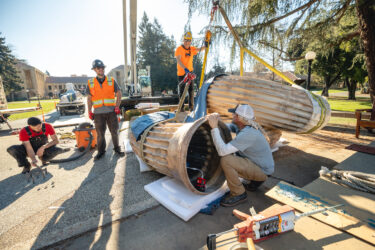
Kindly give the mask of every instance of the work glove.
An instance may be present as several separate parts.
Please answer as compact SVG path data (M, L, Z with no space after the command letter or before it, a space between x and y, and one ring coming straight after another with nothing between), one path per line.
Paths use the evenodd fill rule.
M119 108L119 107L116 106L114 110L117 116L118 115L121 113L121 112Z
M184 68L185 74L187 74L191 72L186 68Z
M207 49L208 45L211 45L211 39L208 43L208 41L205 41L205 46Z
M94 112L93 114L90 110L89 112L88 115L89 113L89 118L92 120L94 120Z

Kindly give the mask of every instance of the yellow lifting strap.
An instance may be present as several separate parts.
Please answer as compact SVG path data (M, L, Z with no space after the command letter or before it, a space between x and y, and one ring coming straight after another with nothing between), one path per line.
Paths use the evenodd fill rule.
M242 77L243 73L243 64L244 52L246 52L253 57L258 61L277 75L279 76L287 82L291 84L295 83L289 78L281 72L267 63L248 49L243 46L242 42L230 22L223 8L219 5L219 10L225 21L234 38L240 47L240 59L241 57L240 74Z
M205 49L205 51L203 63L201 74L200 80L199 89L201 88L204 80L205 70L206 63L207 61L207 57L209 50L210 45L211 33L209 30L207 30L205 38L205 42L207 46Z

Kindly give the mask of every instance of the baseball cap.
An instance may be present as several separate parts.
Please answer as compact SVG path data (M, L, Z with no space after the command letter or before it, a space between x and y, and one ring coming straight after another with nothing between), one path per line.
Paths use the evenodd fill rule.
M254 111L252 107L250 105L246 104L238 104L235 108L229 109L228 108L228 112L233 113L235 113L240 116L248 120L250 120L254 119Z

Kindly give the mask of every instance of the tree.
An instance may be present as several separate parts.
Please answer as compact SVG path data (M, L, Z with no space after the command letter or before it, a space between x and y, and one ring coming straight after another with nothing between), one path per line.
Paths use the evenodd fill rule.
M359 36L363 45L364 52L369 81L371 98L374 99L375 92L375 0L369 0L292 0L288 1L278 0L271 0L267 1L257 0L252 1L244 0L224 0L219 2L232 21L238 24L233 26L246 46L260 40L265 41L264 45L269 44L273 44L272 35L270 34L275 34L276 24L281 27L276 28L284 34L281 38L276 38L280 41L278 50L285 56L287 60L294 60L303 59L303 55L296 55L296 57L291 57L287 50L283 50L282 45L285 41L297 41L303 46L312 39L326 36L333 29L337 27L343 17L355 8L357 17L357 24L339 37L332 39L327 39L328 44L322 48L329 51L332 47L338 46L343 42ZM191 17L194 11L198 11L209 14L212 6L211 1L193 0L186 0L189 4L189 13ZM215 25L214 36L224 39L227 38L228 30L226 25ZM227 39L229 43L234 41Z
M18 74L16 67L17 61L17 59L13 56L10 48L5 43L5 37L0 37L0 74L2 78L5 92L7 96L15 91L18 91L22 89L21 85L22 81Z
M173 36L171 37L166 36L163 31L161 26L156 19L151 23L145 12L139 25L139 33L140 37L138 45L138 64L140 68L144 68L149 65L151 68L151 82L153 95L154 91L171 90L175 91L177 87L176 66L176 61L174 57L174 53L176 46Z
M206 77L206 79L210 79L210 78L218 75L221 74L225 73L226 69L226 68L219 65L220 64L215 64L211 70L209 72Z

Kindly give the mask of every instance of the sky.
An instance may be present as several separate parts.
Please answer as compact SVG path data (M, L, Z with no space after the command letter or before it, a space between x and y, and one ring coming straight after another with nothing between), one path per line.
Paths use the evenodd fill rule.
M122 0L0 0L0 31L16 57L20 59L25 59L27 63L44 72L47 70L52 76L68 76L74 74L80 75L84 74L93 75L91 68L92 61L99 58L107 65L107 71L124 63ZM181 0L138 0L137 18L139 23L145 11L150 20L157 19L161 25L165 34L169 36L173 35L178 42L183 34L185 24L188 19L188 6ZM208 23L208 17L196 16L191 23L193 37ZM129 0L128 1L127 15L129 15ZM128 62L130 62L130 54L128 54ZM128 35L130 30L128 26ZM127 46L130 47L130 41Z
M44 72L48 71L53 76L87 75L91 76L95 74L91 69L92 60L101 59L107 67L107 72L113 68L124 64L123 14L122 0L0 0L0 31L15 56L20 59L25 59L29 65L33 66ZM188 21L188 5L182 0L137 0L137 27L145 11L151 22L155 17L161 25L165 34L169 36L173 35L179 45L185 25ZM193 37L203 36L198 34L209 22L209 16L194 14L191 23ZM206 69L207 73L214 62L219 57L222 66L226 66L228 71L230 49L229 47L227 53L215 54L211 51ZM251 64L245 62L245 71ZM130 12L128 0L127 16ZM128 53L128 63L130 63L130 53ZM128 52L130 48L130 43L128 39ZM130 29L128 26L128 37ZM226 51L225 48L219 51Z

